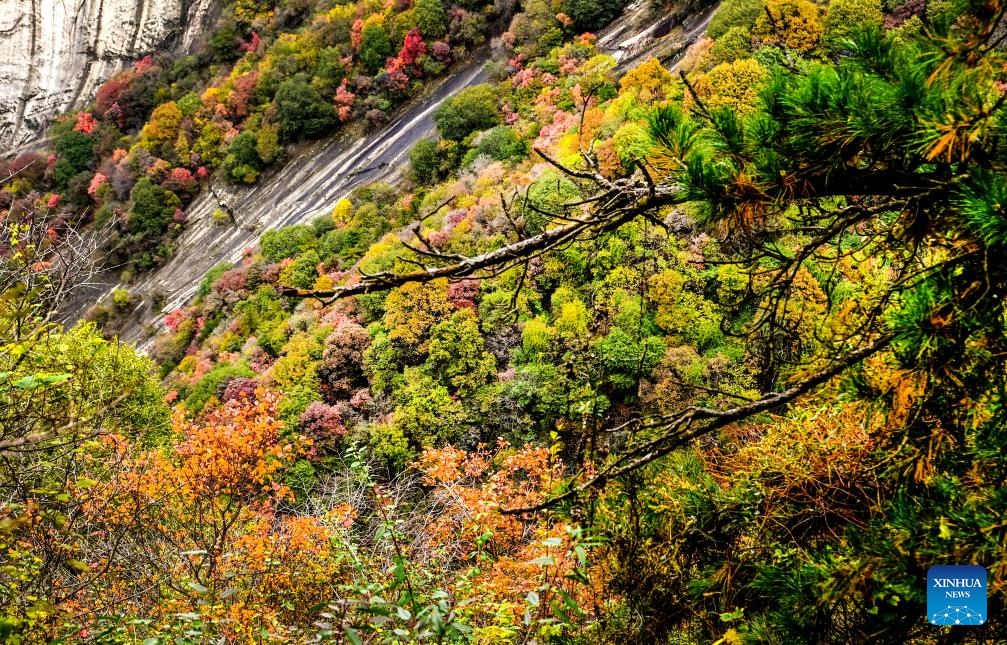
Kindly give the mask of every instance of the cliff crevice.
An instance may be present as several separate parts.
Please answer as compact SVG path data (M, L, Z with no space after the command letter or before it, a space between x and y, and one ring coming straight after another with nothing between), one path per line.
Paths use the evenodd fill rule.
M90 101L101 84L125 66L147 54L167 50L180 54L191 53L215 21L219 0L196 0L190 3L179 0L8 0L0 4L0 150L9 154L34 140L58 114L80 107Z

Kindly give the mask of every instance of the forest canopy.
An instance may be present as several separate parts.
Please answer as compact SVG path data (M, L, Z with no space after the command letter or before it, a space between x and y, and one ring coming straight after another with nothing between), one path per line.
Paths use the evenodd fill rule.
M438 133L417 143L402 182L359 187L315 221L268 232L241 260L211 269L189 304L169 311L146 359L87 323L65 328L51 321L65 285L87 280L81 246L102 240L50 226L52 196L36 189L59 175L71 186L103 144L66 125L53 170L25 160L7 166L0 328L4 335L0 418L3 638L17 642L195 642L752 643L931 643L1004 641L1006 405L1007 188L1005 12L998 1L955 4L724 0L701 38L672 63L650 58L623 72L589 32L617 10L589 2L572 13L534 2L513 15L499 39L509 60L489 82L460 91L433 111ZM347 39L355 76L445 56L435 39L468 32L480 8L423 0L406 9L335 5L301 31L283 33L266 2L233 6L234 26L269 24L279 31L258 63L237 29L212 40L214 59L256 66L261 121L229 138L220 167L238 182L266 168L270 148L335 127L358 80L325 82L309 70L330 69L315 38ZM949 563L983 565L990 581L983 626L943 627L926 622L928 568ZM158 230L181 209L180 192L146 171L130 187L128 231ZM207 105L182 98L153 109L133 148L116 154L125 166L180 139L178 129ZM116 190L112 174L83 192ZM128 310L132 296L124 290L111 307Z

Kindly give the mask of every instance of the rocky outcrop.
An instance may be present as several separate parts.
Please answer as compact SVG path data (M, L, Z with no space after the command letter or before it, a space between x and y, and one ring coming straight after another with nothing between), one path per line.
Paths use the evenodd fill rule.
M648 0L636 0L625 8L622 14L599 33L598 46L617 60L617 73L623 73L650 57L655 57L670 68L675 67L690 45L703 35L718 6L716 0L686 0L676 3L674 11L662 11L655 3Z
M168 49L180 52L192 51L214 18L214 9L220 0L3 0L0 4L0 152L9 152L35 139L56 115L88 103L100 85L125 65L147 54Z

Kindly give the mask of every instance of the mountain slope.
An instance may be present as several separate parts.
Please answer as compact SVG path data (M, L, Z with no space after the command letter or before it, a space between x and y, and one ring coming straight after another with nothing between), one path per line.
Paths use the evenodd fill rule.
M91 304L122 286L137 296L134 310L119 331L120 337L145 346L152 340L151 327L159 325L165 314L189 303L206 271L222 262L237 262L265 231L306 222L329 211L356 187L375 181L396 181L402 177L410 149L418 141L435 133L432 114L445 99L464 88L487 80L483 66L492 58L487 48L475 51L472 59L408 105L393 121L374 133L350 133L322 140L290 159L275 173L250 188L218 181L186 208L187 227L177 242L177 251L165 264L130 286L109 281L103 293L100 280L93 289L78 294L65 310L65 320L77 319ZM697 3L680 7L669 15L655 13L650 4L641 0L628 7L620 18L599 32L599 49L612 52L622 72L653 53L674 59L702 34L716 7ZM222 222L212 216L221 207L233 213L234 222ZM658 38L653 35L655 29L673 20L680 24ZM150 305L155 295L160 307L151 312Z

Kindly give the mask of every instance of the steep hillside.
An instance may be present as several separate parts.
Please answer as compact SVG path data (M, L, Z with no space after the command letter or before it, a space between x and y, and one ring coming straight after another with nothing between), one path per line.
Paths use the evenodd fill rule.
M1007 51L1003 48L1006 1L724 0L718 8L609 0L445 1L236 0L226 6L205 50L181 60L145 56L101 87L95 103L56 122L51 155L24 155L0 166L0 561L0 641L150 645L218 643L662 645L1007 643L1007 276ZM54 314L93 266L90 243L101 236L118 285L78 323L55 324ZM953 596L934 598L930 575L955 568Z
M190 252L221 236L219 260L266 228L302 216L303 192L285 196L289 188L306 186L277 171L316 175L312 185L338 190L341 184L327 181L335 174L358 177L350 167L386 152L403 134L386 127L412 100L429 92L445 73L460 67L473 73L447 81L415 114L427 114L439 98L473 79L481 66L464 63L471 54L485 61L489 35L503 29L517 7L507 3L495 6L425 0L416 6L359 2L336 5L324 0L241 0L229 2L189 56L162 50L139 59L100 86L92 105L58 118L42 148L0 163L0 174L16 173L17 179L0 189L0 208L13 213L44 207L54 236L89 229L105 239L100 264L111 271L109 279L128 283L167 263L179 250ZM64 318L73 321L104 291L76 293L65 306ZM279 219L273 210L246 213L240 225L229 203L246 197L252 204L294 211ZM260 178L273 181L268 201L246 186L258 186ZM196 229L180 243L190 213ZM554 16L550 15L554 40L564 36ZM181 279L193 279L211 266L205 264ZM364 138L363 145L351 150L344 142ZM397 150L407 149L420 132L413 133ZM385 134L368 143L367 134L383 130ZM168 291L187 287L169 280ZM202 4L188 7L189 13L208 8ZM212 215L217 228L205 234ZM180 34L182 46L191 34ZM339 130L342 138L328 139Z
M393 121L373 134L358 132L321 141L288 161L281 169L252 188L218 181L187 208L186 230L178 240L176 253L160 268L132 284L108 283L108 290L125 287L136 297L134 309L116 329L122 337L145 346L151 339L151 325L158 326L166 313L188 304L207 270L222 262L237 262L265 231L306 222L328 213L356 187L376 181L396 183L403 178L410 150L417 142L434 134L433 112L443 101L465 87L487 81L485 66L494 57L490 49L482 49L468 62L407 106ZM669 14L656 12L650 4L642 1L629 6L620 18L598 33L600 51L610 52L619 63L616 70L625 70L652 54L662 54L671 64L702 33L715 8L701 3L681 6ZM100 281L78 299L79 305L69 307L64 318L71 320L81 315L93 302L109 295L100 291ZM222 207L233 213L234 221L222 222L212 216ZM658 38L653 35L654 29L675 20L676 26ZM149 308L155 300L158 308Z
M200 40L205 38L221 2L217 0L87 0L76 3L58 2L54 0L8 0L0 5L0 151L12 151L32 141L60 114L83 106L93 100L98 87L123 68L145 55L169 49L180 55L192 53Z

